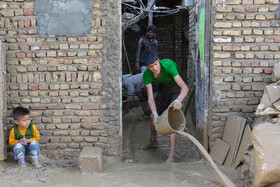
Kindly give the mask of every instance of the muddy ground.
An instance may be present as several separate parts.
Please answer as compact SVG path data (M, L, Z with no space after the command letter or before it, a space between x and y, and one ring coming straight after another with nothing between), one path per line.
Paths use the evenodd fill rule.
M40 158L41 162L44 167L40 169L35 169L28 163L27 168L19 169L9 152L8 156L8 160L0 162L0 176L1 186L18 186L22 187L27 186L73 186L121 186L128 187L157 186L186 186L190 187L209 186L222 186L214 171L209 165L206 160L202 158L192 143L185 138L178 135L176 148L177 154L176 162L172 163L165 162L169 153L169 141L168 137L158 135L159 147L154 149L144 151L139 149L148 142L150 133L149 124L148 120L138 120L142 113L141 108L137 108L123 118L123 163L105 163L103 173L80 173L77 164L77 159L71 160L50 160L42 155ZM240 174L240 169L235 170L231 168L219 167L237 186L249 186ZM187 119L189 130L193 135L194 129L190 126L191 122Z

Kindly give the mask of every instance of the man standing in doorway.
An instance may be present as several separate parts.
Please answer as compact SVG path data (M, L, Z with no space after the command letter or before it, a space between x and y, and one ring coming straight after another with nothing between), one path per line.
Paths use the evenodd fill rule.
M151 25L149 25L146 30L147 31L146 36L142 36L139 40L138 44L138 48L136 54L136 70L139 71L141 66L141 74L146 69L147 65L147 56L151 53L158 53L158 42L155 38L155 26Z
M182 106L182 101L186 96L189 90L188 86L186 84L181 77L180 71L178 65L173 61L169 59L164 59L160 60L155 52L149 54L148 58L147 68L143 75L143 81L146 86L148 98L148 102L151 112L151 135L149 143L142 149L147 149L157 147L156 130L155 125L157 125L158 119L161 114L171 105L174 109L180 109ZM170 135L170 154L167 161L175 161L175 156L176 134L174 133ZM155 99L153 94L152 83L154 81L159 83L157 91L157 95Z

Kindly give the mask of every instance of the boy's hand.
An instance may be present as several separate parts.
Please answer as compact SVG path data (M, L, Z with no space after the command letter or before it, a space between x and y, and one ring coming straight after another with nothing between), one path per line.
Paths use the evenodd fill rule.
M17 143L20 143L25 146L29 143L30 143L30 139L22 139L17 141L19 142Z
M24 140L23 142L24 139L20 139L19 141L18 139L18 143L19 143L25 146L24 144Z
M157 125L159 117L157 112L153 111L152 114L153 112L153 121L154 125Z
M173 110L180 110L182 106L182 103L177 99L175 100L171 103L171 107L173 107Z
M24 144L27 145L29 142L30 144L30 139L23 139Z

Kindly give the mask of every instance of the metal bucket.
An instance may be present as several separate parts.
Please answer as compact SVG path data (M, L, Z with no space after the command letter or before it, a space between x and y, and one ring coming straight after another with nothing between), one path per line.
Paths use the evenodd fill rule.
M157 132L163 135L168 135L184 129L185 128L186 122L183 112L180 110L174 110L172 109L174 108L170 107L166 109L159 118L158 123L156 126L156 128Z

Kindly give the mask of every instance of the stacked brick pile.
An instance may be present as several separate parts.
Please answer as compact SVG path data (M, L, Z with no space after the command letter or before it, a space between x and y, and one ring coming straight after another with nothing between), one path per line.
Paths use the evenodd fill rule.
M229 114L237 114L247 118L248 123L252 122L255 116L254 112L261 99L264 87L271 82L271 76L273 64L279 61L280 56L279 53L280 31L279 26L279 0L229 0L221 1L217 0L213 2L212 9L212 50L211 54L213 86L211 87L213 95L212 102L212 114L210 136L210 143L212 144L214 140L221 137L224 129L226 118Z
M36 32L37 22L37 13L35 9L33 0L1 0L0 5L0 39L7 43L7 83L8 127L11 128L13 121L10 115L12 109L20 104L31 110L31 118L41 134L41 149L47 156L57 158L77 156L83 146L97 146L103 148L107 156L119 157L120 145L120 138L119 134L120 128L118 108L120 104L119 89L119 35L119 21L118 16L119 4L113 1L104 2L97 0L93 2L91 28L87 36L53 36L39 37ZM110 11L110 15L105 14L105 11Z

